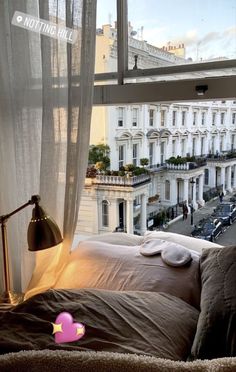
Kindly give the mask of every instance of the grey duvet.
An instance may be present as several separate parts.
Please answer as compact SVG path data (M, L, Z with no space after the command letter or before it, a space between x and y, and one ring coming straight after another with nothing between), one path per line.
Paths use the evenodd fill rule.
M80 290L51 290L35 296L9 311L0 314L0 350L1 354L23 350L57 349L62 350L89 350L139 354L178 360L186 360L189 355L195 332L199 313L196 309L180 299L164 293L123 291L125 292L90 289L82 289ZM76 342L56 344L54 339L52 323L55 323L56 317L63 311L69 312L75 321L85 324L85 335Z

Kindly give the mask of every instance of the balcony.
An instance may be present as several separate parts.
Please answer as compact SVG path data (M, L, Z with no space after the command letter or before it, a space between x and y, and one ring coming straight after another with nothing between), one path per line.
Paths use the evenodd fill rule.
M150 182L150 175L148 174L140 174L142 175L134 176L127 176L129 175L123 176L116 176L100 175L96 175L96 179L95 177L92 182L94 184L111 185L122 186L133 187L137 186L141 184Z
M187 162L183 164L176 164L166 163L166 169L169 170L184 170L186 171L199 168L206 165L206 161L198 163L192 162Z

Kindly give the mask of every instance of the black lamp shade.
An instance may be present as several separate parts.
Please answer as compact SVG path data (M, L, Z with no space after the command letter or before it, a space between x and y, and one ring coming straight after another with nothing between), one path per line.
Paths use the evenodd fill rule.
M49 216L47 214L43 209L43 208L36 204L32 214L32 218L29 225L28 230L28 246L30 251L34 251L43 250L57 245L63 241L59 228L53 219Z

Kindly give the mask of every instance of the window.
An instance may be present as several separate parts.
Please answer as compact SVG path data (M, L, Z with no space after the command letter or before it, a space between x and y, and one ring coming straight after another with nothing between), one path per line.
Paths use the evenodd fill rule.
M204 153L204 137L201 137L201 157Z
M153 164L154 147L154 143L152 141L149 145L149 165L152 166Z
M185 139L182 139L181 142L181 156L184 157L185 155Z
M137 127L138 125L138 108L133 108L132 111L132 125L133 127Z
M216 114L214 111L212 114L212 125L214 126L216 123Z
M133 165L136 166L138 165L138 144L133 144Z
M160 149L160 160L161 164L164 164L165 158L165 142L161 142Z
M166 114L165 110L161 110L161 126L165 126L165 122Z
M205 125L205 121L206 113L204 112L202 112L202 125Z
M232 113L232 123L233 125L236 124L236 113L234 113L236 112Z
M171 181L167 180L165 182L165 198L166 200L170 200L170 182Z
M182 126L186 125L185 124L186 118L186 111L182 111Z
M231 151L235 150L234 149L235 139L235 134L232 134L231 139Z
M123 107L119 107L118 110L118 127L123 127L124 123L124 109Z
M196 138L192 138L192 156L196 155L195 154L196 140Z
M196 125L197 117L197 112L195 112L197 111L193 112L193 125L195 126Z
M118 165L119 169L124 166L124 164L125 158L124 160L125 152L125 145L120 145L119 148L119 160Z
M107 200L103 200L102 203L102 226L104 227L108 227L109 225L109 204Z
M225 118L225 114L223 111L221 114L221 125L225 124L224 123Z
M213 155L215 152L215 136L213 136L212 139L212 144L211 149Z
M172 113L172 126L175 126L176 124L176 117L177 113L178 112L174 111Z
M224 136L220 136L220 152L224 151L223 150Z
M205 185L208 185L209 183L209 169L205 169L204 172L204 181Z
M153 126L154 124L154 109L150 109L149 112L149 126Z
M172 140L172 156L175 156L176 154L176 140Z

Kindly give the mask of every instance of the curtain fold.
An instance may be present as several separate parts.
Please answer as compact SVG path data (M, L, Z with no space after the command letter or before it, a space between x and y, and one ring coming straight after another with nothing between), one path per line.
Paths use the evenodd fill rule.
M43 207L57 222L63 231L64 241L58 246L36 253L28 252L26 240L27 226L31 212L30 208L13 217L15 222L8 221L9 242L13 272L13 282L15 290L25 289L29 282L25 298L52 287L54 283L67 261L77 222L80 199L86 172L88 153L93 92L96 22L96 0L41 0L37 1L27 0L14 1L0 2L0 39L4 52L0 60L0 76L4 83L0 96L0 160L1 174L5 175L4 179L0 175L0 214L7 213L26 201L34 194L40 193ZM10 25L15 9L61 25L72 28L78 32L78 37L75 43L71 44ZM33 275L34 260L36 260Z

